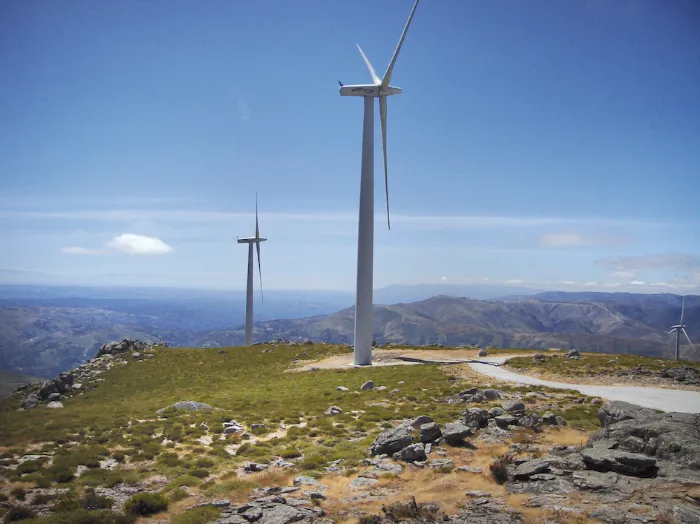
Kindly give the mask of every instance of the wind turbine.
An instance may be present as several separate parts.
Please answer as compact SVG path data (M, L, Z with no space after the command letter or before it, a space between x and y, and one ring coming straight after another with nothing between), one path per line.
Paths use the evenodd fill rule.
M682 330L692 349L694 349L692 342L691 342L683 324L684 309L685 299L684 295L682 302L682 307L680 321L678 325L674 325L669 332L669 334L675 331L676 335L675 348L675 360L679 360L680 356L680 334Z
M256 194L255 209L255 237L237 238L237 243L248 244L247 292L246 295L246 314L245 345L252 345L253 325L253 279L254 271L253 246L255 245L257 252L257 257L260 281L261 299L264 300L262 288L262 282L260 258L260 243L268 239L260 237L258 215L257 192Z
M374 233L374 98L379 98L379 103L381 127L388 229L390 229L387 158L386 145L387 111L387 96L400 94L402 89L390 85L393 70L408 29L419 1L415 0L414 4L388 67L382 79L378 77L372 65L358 44L357 48L369 70L373 84L344 85L340 82L340 96L359 96L364 98L364 111L359 215L355 320L354 347L354 365L372 365L372 316L373 294L373 255Z

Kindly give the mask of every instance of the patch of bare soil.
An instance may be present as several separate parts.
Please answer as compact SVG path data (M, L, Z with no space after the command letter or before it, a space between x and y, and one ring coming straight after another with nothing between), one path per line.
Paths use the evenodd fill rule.
M628 376L582 375L563 375L530 369L524 370L524 369L509 367L506 362L502 367L511 372L531 377L549 381L583 385L610 386L639 386L692 391L700 392L700 386L685 384L668 379L653 375L649 376L640 375Z
M447 366L451 362L462 360L479 360L478 351L465 349L453 350L423 350L375 349L372 356L373 366L418 365L422 363L402 360L399 357L405 357L444 362ZM309 371L313 369L338 369L352 367L353 357L352 353L336 355L317 361L305 361L296 366L287 371ZM523 356L516 353L502 356Z

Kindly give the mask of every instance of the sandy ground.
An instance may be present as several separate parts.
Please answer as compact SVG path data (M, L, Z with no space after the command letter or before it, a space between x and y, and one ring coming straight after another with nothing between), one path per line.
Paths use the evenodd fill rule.
M373 366L406 365L419 365L419 363L396 360L402 356L415 358L444 361L447 362L459 360L479 359L477 350L404 350L396 349L384 350L381 349L373 351ZM352 352L341 355L336 355L319 361L311 362L306 361L300 366L290 369L290 371L308 371L313 368L322 369L337 369L352 366L353 356Z

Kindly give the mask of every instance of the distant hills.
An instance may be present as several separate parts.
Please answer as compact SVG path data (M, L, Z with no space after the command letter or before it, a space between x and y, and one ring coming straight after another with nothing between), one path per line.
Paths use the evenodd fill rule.
M439 344L537 348L576 348L586 351L671 356L673 337L666 332L679 320L681 297L669 294L545 292L534 295L510 294L502 287L426 285L422 286L399 286L377 290L378 302L385 297L414 296L439 291L455 294L464 291L480 295L500 295L502 299L480 300L444 294L420 300L375 306L374 336L379 343ZM58 288L51 286L0 286L0 369L42 377L53 376L92 357L103 343L126 337L152 341L164 340L175 346L213 347L243 344L243 293L231 292L114 288ZM351 294L315 292L266 292L265 304L256 304L256 340L287 339L309 339L338 343L351 343L353 338L354 312ZM687 297L685 322L692 341L700 343L700 296ZM700 355L684 344L684 358L700 360Z
M576 293L556 294L545 293L518 300L485 301L456 297L440 296L417 302L387 306L374 306L374 336L378 343L395 342L454 345L471 344L527 348L575 348L585 351L671 356L672 338L667 332L671 325L678 322L680 314L680 297L668 295L605 294L580 296ZM270 321L257 324L258 337L264 339L275 337L308 338L338 343L350 343L353 337L354 309L349 308L330 315L304 319ZM697 341L700 334L700 297L688 297L684 323L692 340ZM686 359L700 359L698 352L693 355L687 343L682 352Z

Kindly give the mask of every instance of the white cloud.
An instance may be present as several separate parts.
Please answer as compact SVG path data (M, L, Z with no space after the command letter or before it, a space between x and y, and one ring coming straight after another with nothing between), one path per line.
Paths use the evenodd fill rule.
M173 249L161 240L157 238L138 235L125 233L116 237L106 244L110 248L127 253L131 255L156 255L170 253Z
M445 276L443 276L439 279L442 281L446 281L450 280Z
M621 233L612 233L606 232L602 233L584 234L573 232L555 232L544 234L540 236L539 241L540 245L551 247L572 247L583 246L606 245L622 245L631 243L633 239L630 235Z
M61 252L66 254L85 255L99 255L105 252L102 250L96 249L92 249L79 246L67 246L61 248Z
M580 246L588 244L587 240L581 235L574 233L548 233L540 236L540 244L546 246L568 247L573 246Z
M157 238L127 233L115 237L105 244L105 249L95 249L78 246L67 246L61 248L61 252L65 254L80 255L95 255L108 254L111 252L118 251L134 255L152 255L165 254L171 252L172 248L164 242Z

